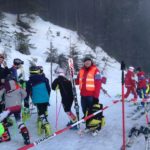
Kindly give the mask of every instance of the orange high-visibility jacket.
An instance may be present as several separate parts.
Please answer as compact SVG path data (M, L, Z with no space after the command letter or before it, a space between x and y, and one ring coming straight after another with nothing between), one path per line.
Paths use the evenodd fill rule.
M87 69L84 67L80 69L77 80L76 81L77 84L79 84L80 90L80 92L82 96L92 96L96 98L100 97L99 96L101 85L100 73L98 69L95 65L93 65L88 69Z

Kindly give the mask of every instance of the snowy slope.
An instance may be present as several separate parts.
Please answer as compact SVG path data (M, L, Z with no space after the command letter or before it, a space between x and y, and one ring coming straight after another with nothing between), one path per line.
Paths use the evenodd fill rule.
M7 51L8 56L7 60L9 68L11 66L13 58L18 57L25 61L24 68L26 74L26 78L28 78L28 74L29 60L32 60L32 58L37 58L37 65L43 65L46 76L50 79L50 67L49 63L45 63L46 55L47 48L49 47L50 41L52 41L55 48L59 49L59 53L63 53L67 55L69 52L70 42L76 44L83 57L85 53L90 53L96 56L90 47L86 45L84 41L80 39L76 33L70 30L62 28L53 24L44 21L38 17L34 17L34 20L28 19L24 17L24 20L28 21L32 27L32 31L36 32L32 34L31 39L31 43L35 44L36 49L31 49L31 55L27 56L15 51L15 47L13 39L13 33L15 30L20 31L19 27L15 24L16 16L9 14L5 14L6 16L5 21L9 27L8 31L9 31L12 38L10 39L11 47L4 45L8 42L4 41L0 44L0 52ZM58 136L51 140L47 141L33 149L42 150L56 150L60 149L65 150L92 150L90 149L99 150L119 150L122 143L122 139L121 108L121 103L117 103L105 111L104 112L106 119L106 124L97 137L93 137L88 134L81 137L74 131L70 130ZM111 101L117 99L114 95L121 94L121 76L120 65L113 59L108 56L101 48L97 47L96 51L97 55L97 60L96 60L99 64L100 69L107 78L107 84L103 86L112 97L110 98L102 92L100 96L100 102L104 104L104 106L108 105ZM52 126L53 131L55 131L64 128L69 120L61 107L59 118L58 126L56 130L56 121L55 117L56 111L56 92L51 92L50 102L51 106L49 108L49 120ZM15 150L24 144L21 136L18 132L16 124L14 126L10 128L12 139L10 142L0 144L0 148L3 150L9 150L7 149ZM27 122L27 126L29 129L32 142L33 141L39 138L36 133L36 114L32 114L31 119ZM140 138L141 142L137 141L135 145L130 149L144 150L144 138L142 137ZM126 121L126 125L127 131L132 127L135 122L127 118ZM145 119L144 117L137 121L140 124L145 125ZM128 104L126 104L126 115L134 108L129 108ZM61 106L60 105L60 96L58 91L58 100L57 107ZM80 103L80 99L79 90L77 86L78 100ZM102 61L103 58L107 58L109 61ZM57 32L60 32L60 36L57 36ZM80 128L84 128L84 124L82 124ZM82 113L80 110L80 117L82 117ZM74 110L73 106L72 108L73 112Z

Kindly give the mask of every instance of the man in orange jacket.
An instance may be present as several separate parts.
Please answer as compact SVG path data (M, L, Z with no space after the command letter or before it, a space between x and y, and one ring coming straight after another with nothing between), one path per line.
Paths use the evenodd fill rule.
M99 101L98 97L99 98L101 86L101 77L99 69L94 64L91 57L87 56L86 58L85 56L83 63L84 61L84 66L80 69L76 80L76 84L78 84L80 89L81 101L82 110L84 115L85 116L88 109L92 108L93 104L97 104Z

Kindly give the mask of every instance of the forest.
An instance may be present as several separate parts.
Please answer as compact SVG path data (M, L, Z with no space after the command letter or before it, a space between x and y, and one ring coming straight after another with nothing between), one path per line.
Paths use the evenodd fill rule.
M94 50L96 46L100 46L111 56L115 58L119 61L124 60L127 65L140 66L144 68L147 72L150 71L149 63L150 47L150 10L150 1L148 0L100 0L31 0L0 0L0 10L6 12L17 14L25 13L30 14L34 13L34 14L38 15L44 19L49 21L57 25L77 31L80 36L87 41L87 42Z

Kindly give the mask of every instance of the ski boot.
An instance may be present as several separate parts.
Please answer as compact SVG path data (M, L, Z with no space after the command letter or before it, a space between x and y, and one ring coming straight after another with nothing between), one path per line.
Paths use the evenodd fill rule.
M96 130L92 131L92 136L97 136L100 131L101 130Z
M47 119L47 116L44 114L39 117L41 121L42 125L42 129L44 130L45 134L45 136L48 136L52 134L51 127Z
M38 136L41 136L43 134L42 121L40 118L38 118L37 123L37 130Z
M8 128L5 127L5 131L0 138L0 143L3 142L10 141L11 139L10 134Z
M101 123L101 127L104 127L106 125L106 121L104 116L102 116Z
M48 122L44 124L43 127L43 128L45 132L45 136L50 136L52 133L51 127L49 123Z
M71 122L68 122L66 126L69 126L77 122L75 121L76 122L69 121ZM78 126L77 125L71 128L69 129L74 130L78 130Z
M22 118L23 122L25 122L30 119L30 112L29 108L24 107L22 113Z
M23 137L24 141L25 146L26 145L30 144L30 139L28 130L25 126L21 128L21 133Z

